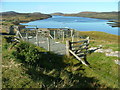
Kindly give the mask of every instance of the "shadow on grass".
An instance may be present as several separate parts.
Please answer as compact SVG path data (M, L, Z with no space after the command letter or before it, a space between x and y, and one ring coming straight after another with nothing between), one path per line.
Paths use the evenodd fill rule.
M39 60L42 62L38 62L40 66L36 68L37 67L33 67L33 66L29 68L28 66L27 70L28 69L26 72L34 82L42 82L43 84L43 88L51 87L54 88L56 87L61 88L95 88L100 87L102 86L98 84L98 80L94 79L96 78L91 77L87 77L80 73L78 74L74 74L71 72L66 71L65 68L67 66L69 66L63 62L63 56L59 56L55 54L48 53L48 56L47 54L45 55L41 55L43 56L43 60ZM48 73L52 71L53 70L54 70L56 71L50 74ZM84 71L84 69L82 69L82 67L78 70ZM77 66L78 66L78 64L74 65ZM37 69L38 68L40 69ZM43 73L44 72L46 73Z
M32 48L34 48L34 46L32 47L31 45L31 48L27 48L30 45L28 44L23 43L21 46L21 49L18 45L18 49L20 50L15 49L17 50L13 54L17 56L13 56L18 60L20 60L23 64L23 65L26 69L25 71L33 81L37 83L41 83L42 81L42 87L45 88L49 87L56 88L54 87L63 88L91 88L100 87L102 86L97 83L99 81L97 80L96 79L91 77L87 77L81 73L77 74L73 74L73 72L71 71L68 72L65 68L69 65L64 62L64 56L60 56L56 54L49 52L45 53L45 52L36 51L37 50ZM26 56L27 58L30 56L27 56L33 54L32 55L38 54L36 55L40 56L38 60L36 57L35 63L31 64L29 63L25 63ZM29 50L29 49L33 50L29 53L28 54ZM35 53L31 54L33 53L31 52L35 51ZM22 49L24 52L24 55L22 51ZM74 66L78 66L77 64ZM81 70L82 72L82 69L78 69ZM28 50L28 51L24 51L26 50ZM40 87L35 87L38 88ZM28 55L26 55L27 53ZM30 62L32 62L31 60Z

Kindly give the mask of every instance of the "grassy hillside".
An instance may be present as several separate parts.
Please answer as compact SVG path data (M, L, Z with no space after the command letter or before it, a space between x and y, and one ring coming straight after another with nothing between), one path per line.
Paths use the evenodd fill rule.
M89 36L91 40L90 39L91 46L95 46L102 45L103 47L103 49L111 49L115 51L120 51L119 44L120 44L119 40L120 36L115 35L106 33L105 32L91 31L80 31L79 34L80 35L84 37L87 36Z
M97 12L79 12L81 13L73 14L64 14L64 16L72 16L85 17L93 18L106 19L118 19L118 15L117 12L99 12L101 13Z
M60 56L53 53L47 51L42 48L36 46L27 42L23 42L19 43L13 47L12 47L14 43L10 41L13 38L10 36L4 36L3 39L2 47L3 51L3 59L2 66L3 70L2 71L3 75L2 76L3 88L118 88L118 67L114 62L113 60L117 59L117 57L109 57L104 55L106 54L102 53L93 53L88 55L87 59L90 64L90 68L83 65L77 60L73 57L68 58L65 56ZM83 36L90 36L91 40L91 47L98 40L100 44L104 43L101 41L108 42L106 45L112 43L117 44L117 41L111 40L111 39L107 39L105 35L111 37L111 35L113 40L117 37L113 35L112 35L104 33L98 36L94 34L97 34L97 32L81 32L79 33ZM109 46L110 49L113 46ZM93 42L92 40L97 40L95 41Z
M20 13L12 11L8 11L10 12L2 12L0 15L2 15L2 18L3 22L2 23L3 25L7 25L11 23L12 24L20 25L18 24L21 23L22 23L31 21L44 19L52 17L51 15L39 13L35 12L37 13Z
M69 14L62 14L65 16L72 16L85 17L93 18L106 19L118 19L118 12L79 12L81 13Z
M9 30L11 26L17 25L21 28L24 28L26 26L20 25L20 23L24 23L36 20L40 20L48 18L51 18L52 16L48 14L36 13L38 12L32 13L20 13L12 11L8 11L10 12L4 12L0 13L1 16L2 14L2 17L0 17L0 20L2 20L0 24L2 25L2 31L0 31L0 33L6 34L9 33Z

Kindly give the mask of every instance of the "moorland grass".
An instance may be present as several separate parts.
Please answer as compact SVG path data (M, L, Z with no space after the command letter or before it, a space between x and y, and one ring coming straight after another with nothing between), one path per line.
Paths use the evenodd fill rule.
M115 57L111 57L105 56L105 53L94 53L88 54L87 59L87 60L90 64L90 68L83 65L77 60L73 57L68 58L65 56L61 56L57 55L52 52L47 51L42 48L38 47L27 42L22 42L17 45L11 49L9 48L11 47L13 43L11 42L7 42L10 40L6 40L3 36L2 50L3 58L2 62L3 68L2 72L3 74L2 79L3 77L3 88L46 88L44 87L51 88L87 88L118 88L118 64L117 66L113 61L119 58ZM110 48L116 50L116 45L118 44L116 35L107 34L102 32L80 32L80 35L85 36L89 36L91 40L90 42L92 47L94 45L96 46L101 44L107 47L104 48ZM28 63L29 59L34 64ZM38 54L38 58L34 55ZM109 36L111 39L105 37ZM8 36L6 37L10 37L12 36ZM23 57L25 58L21 58L21 56Z

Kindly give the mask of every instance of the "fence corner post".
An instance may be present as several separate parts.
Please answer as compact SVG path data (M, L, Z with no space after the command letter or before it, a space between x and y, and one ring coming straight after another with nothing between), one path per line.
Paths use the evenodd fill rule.
M89 37L89 35L86 39L88 40L88 44L90 39Z
M70 47L70 41L67 40L66 43L66 54L68 58L70 55L69 51Z

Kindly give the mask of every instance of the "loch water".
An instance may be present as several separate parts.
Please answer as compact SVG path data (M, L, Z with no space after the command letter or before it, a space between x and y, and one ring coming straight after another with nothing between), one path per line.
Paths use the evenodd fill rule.
M23 25L37 25L38 28L70 28L75 29L79 31L99 31L108 33L118 35L120 35L119 32L118 34L119 28L117 27L113 27L106 23L108 23L108 20L98 19L93 18L79 17L67 16L63 16L53 15L52 18L45 19L41 20L32 21L27 23L20 23Z

